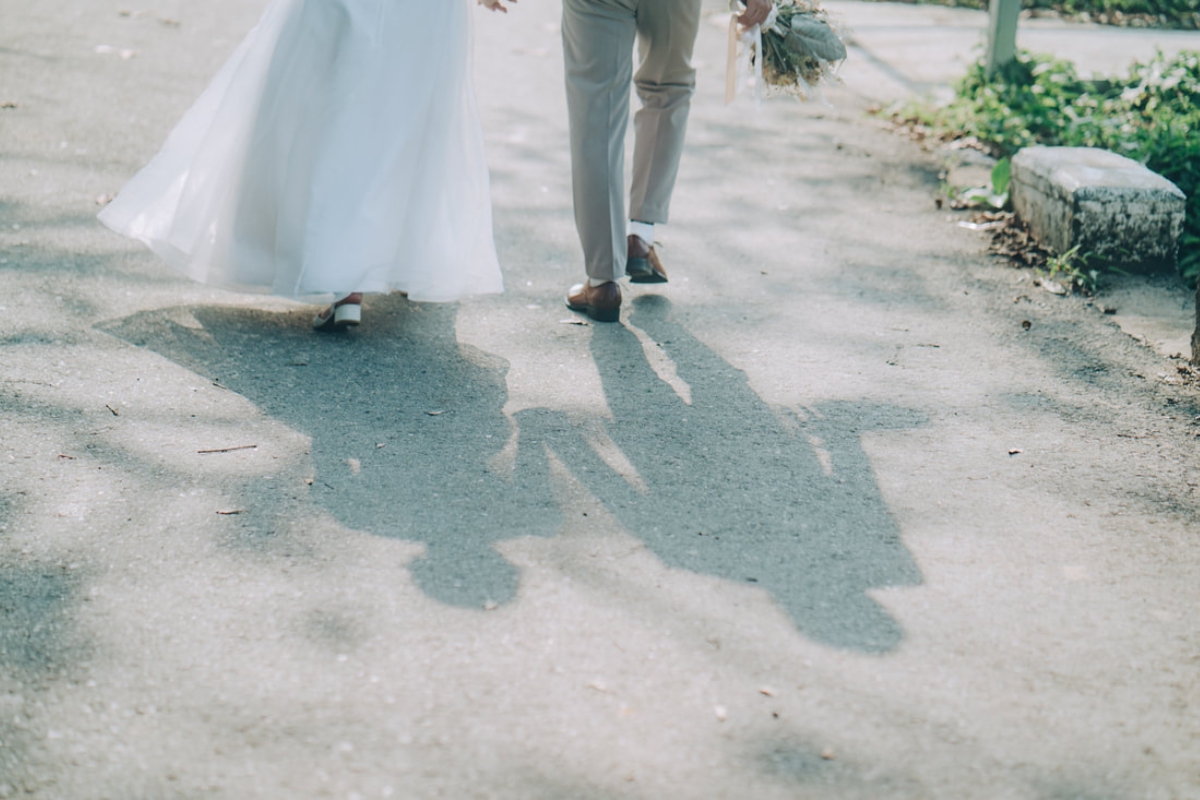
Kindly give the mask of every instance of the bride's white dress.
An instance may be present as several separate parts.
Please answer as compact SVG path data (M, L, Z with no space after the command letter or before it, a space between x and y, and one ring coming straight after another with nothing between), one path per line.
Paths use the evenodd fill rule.
M446 301L503 289L494 247L488 173L471 76L471 0L273 0L258 23L171 134L160 153L126 185L99 217L106 226L143 242L170 264L200 282L238 288L264 288L282 296L402 290L415 300Z

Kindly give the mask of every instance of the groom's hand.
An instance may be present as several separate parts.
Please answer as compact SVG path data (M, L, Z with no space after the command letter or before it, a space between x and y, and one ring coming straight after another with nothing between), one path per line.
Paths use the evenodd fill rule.
M484 6L493 11L499 11L507 14L507 8L504 4L504 0L478 0L479 4ZM516 3L518 0L508 0L508 2Z
M745 4L745 10L738 18L738 23L745 28L751 28L764 22L768 17L773 7L771 0L743 0Z

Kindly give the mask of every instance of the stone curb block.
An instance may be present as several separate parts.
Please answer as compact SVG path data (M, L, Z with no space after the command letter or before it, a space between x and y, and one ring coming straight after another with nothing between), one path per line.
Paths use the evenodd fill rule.
M1176 185L1137 162L1114 153L1097 148L1036 146L1026 148L1013 157L1010 190L1015 213L1029 225L1036 240L1060 255L1078 246L1080 253L1090 253L1105 261L1133 271L1174 269L1185 216L1186 196Z

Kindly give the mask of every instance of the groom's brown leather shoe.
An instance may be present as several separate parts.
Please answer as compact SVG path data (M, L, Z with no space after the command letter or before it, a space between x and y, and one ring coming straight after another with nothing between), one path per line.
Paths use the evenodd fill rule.
M616 322L619 318L622 297L619 285L614 282L608 282L594 288L588 283L573 285L567 294L566 305L570 310L586 313L591 319L602 322Z
M628 239L628 248L626 272L632 283L668 283L668 276L653 246L645 241L635 234L629 234Z

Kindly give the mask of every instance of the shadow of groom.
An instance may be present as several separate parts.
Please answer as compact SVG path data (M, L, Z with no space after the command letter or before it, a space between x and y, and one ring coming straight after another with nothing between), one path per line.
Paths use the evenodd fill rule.
M514 537L558 535L564 515L554 498L547 448L638 538L667 565L766 589L805 635L829 645L867 652L886 652L904 637L900 626L865 593L872 588L920 583L920 576L881 497L858 434L863 431L919 425L924 421L904 409L848 403L824 405L806 419L779 414L754 393L745 377L671 319L669 303L658 297L639 298L630 319L656 341L692 390L690 405L653 370L635 333L620 325L593 327L591 347L613 417L603 428L635 475L622 474L601 457L594 437L558 412L535 408L517 414L518 448L512 477L491 467L513 438L512 422L504 416L507 363L456 341L456 306L413 304L396 295L372 300L369 324L351 336L313 336L306 311L282 313L216 306L144 312L103 327L108 333L157 353L247 398L266 414L311 437L315 473L310 497L348 528L424 543L428 551L408 566L421 590L441 602L468 608L515 597L518 572L492 545Z
M549 447L624 526L669 566L765 588L805 635L822 643L867 652L885 652L903 638L902 628L865 592L876 587L920 584L919 573L882 498L859 434L865 431L919 426L925 418L902 408L846 402L823 404L802 417L771 408L751 389L744 374L727 363L671 318L669 301L653 295L637 298L628 322L640 328L665 355L688 390L674 387L654 370L635 334L623 326L595 326L590 346L613 417L605 431L635 473L606 462L601 451L561 415L539 409L517 414L523 450L539 442Z

